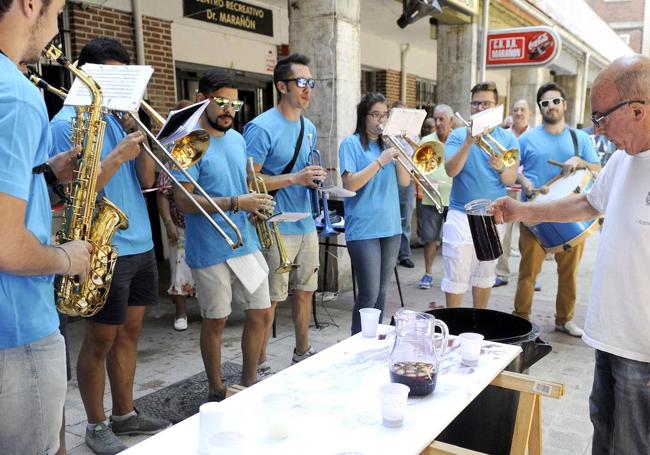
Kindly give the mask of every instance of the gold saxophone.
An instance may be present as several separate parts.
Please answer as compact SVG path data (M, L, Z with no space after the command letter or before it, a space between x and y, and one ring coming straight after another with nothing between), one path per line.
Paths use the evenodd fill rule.
M105 304L118 254L116 248L110 244L116 229L127 229L128 220L124 213L107 199L103 198L97 203L96 185L101 163L101 155L105 126L103 119L102 94L100 87L91 77L71 63L58 48L52 45L44 52L51 61L56 61L74 74L89 90L91 97L91 105L77 108L77 114L73 121L72 146L80 146L82 150L81 160L74 180L70 186L70 199L66 204L63 229L57 233L57 240L62 243L74 240L83 240L89 242L93 248L90 264L90 272L82 283L77 276L59 276L55 282L56 304L59 311L67 315L87 317L95 315Z

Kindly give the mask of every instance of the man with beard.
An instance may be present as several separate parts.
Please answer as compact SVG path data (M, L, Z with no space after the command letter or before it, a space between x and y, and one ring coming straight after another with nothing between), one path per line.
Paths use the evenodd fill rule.
M94 453L108 454L121 452L127 448L117 435L153 434L169 426L168 421L138 412L133 403L133 388L137 359L137 343L142 327L146 306L156 304L158 297L158 274L148 213L141 189L153 186L155 178L154 162L148 154L142 151L140 145L146 138L140 130L127 134L124 129L133 130L135 122L126 116L122 124L115 115L111 114L104 117L106 124L102 145L100 170L96 184L96 191L105 196L125 213L129 220L129 228L117 231L112 240L119 253L106 303L97 314L85 320L85 331L77 362L77 381L88 420L84 441ZM88 63L114 65L127 65L130 60L128 52L118 40L106 37L98 37L89 41L80 51L78 67ZM70 148L72 135L72 119L76 114L73 106L64 106L51 121L53 137L52 156ZM104 408L105 378L107 373L110 382L112 406L110 420L106 415Z
M599 159L587 134L582 131L573 129L567 126L564 119L567 103L563 89L553 82L549 82L538 88L537 101L543 120L542 125L531 129L519 138L520 148L520 157L524 175L519 178L525 195L530 196L533 188L539 188L560 174L567 175L575 171L576 167L586 167L596 172L600 170ZM558 272L558 289L556 300L555 329L576 337L582 336L583 330L572 321L576 300L576 281L577 269L584 247L584 239L571 247L554 255ZM521 254L518 283L515 297L514 314L531 319L531 315L535 282L544 261L545 252L529 229L523 223L520 227L519 247ZM548 159L564 163L562 168L549 164Z
M302 115L308 107L315 83L309 68L309 58L300 54L293 54L278 61L274 71L274 84L280 96L278 105L257 117L247 124L244 133L248 155L253 158L256 172L263 178L269 191L277 191L275 198L278 211L311 213L311 200L310 189L318 187L318 183L326 177L322 167L310 165L311 152L316 146L316 127ZM294 223L280 223L280 229L289 260L299 266L292 273L275 273L280 261L278 249L272 248L264 253L270 270L269 283L273 315L277 304L287 299L290 281L294 286L292 313L296 340L292 360L295 364L315 353L310 344L308 333L312 296L318 285L319 249L315 222L310 216ZM260 371L269 369L266 359L266 344L271 331L272 321L267 328L265 343L260 359Z
M85 242L74 241L58 246L50 246L51 214L46 181L52 178L66 180L57 170L57 166L43 167L51 145L51 134L46 107L40 92L19 72L18 65L38 61L42 49L57 33L57 17L64 7L64 0L36 0L32 1L0 0L0 163L0 208L3 214L0 218L0 389L0 447L3 454L55 454L59 446L59 435L66 389L65 343L58 329L59 323L54 303L53 275L80 275L83 280L88 271L91 246Z
M209 70L200 80L197 101L211 100L200 120L200 125L210 136L210 145L205 155L187 171L238 227L243 237L243 246L233 250L182 192L175 188L174 195L179 207L186 214L186 260L195 281L197 298L203 319L200 338L200 347L209 385L208 401L220 401L225 398L225 389L221 376L221 343L223 331L234 301L245 310L245 320L241 344L243 353L242 385L251 386L257 381L257 364L263 344L266 327L272 322L266 262L260 252L256 232L248 218L248 213L261 217L260 212L273 211L274 199L266 194L248 193L246 144L241 134L232 129L235 113L241 109L243 102L238 99L238 91L233 81L216 70ZM194 195L195 199L230 236L234 238L234 231L202 196ZM191 194L194 188L179 171L173 172ZM247 276L253 275L251 268L262 269L263 279L252 282Z

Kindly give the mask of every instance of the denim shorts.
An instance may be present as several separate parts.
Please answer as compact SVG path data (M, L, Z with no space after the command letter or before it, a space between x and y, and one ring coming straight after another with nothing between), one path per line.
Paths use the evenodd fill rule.
M116 265L113 273L113 277L107 300L103 308L94 316L88 319L98 323L113 325L122 325L126 320L128 306L138 306L151 305L157 303L158 295L158 273L154 250L143 253L118 257Z
M59 446L59 433L61 425L67 383L66 376L64 341L58 330L50 335L26 345L0 350L0 447L3 455L42 454L55 454Z
M442 228L447 211L447 207L442 214L438 212L437 208L433 205L427 205L421 204L419 215L421 217L421 221L420 225L421 229L420 233L420 240L425 243L436 242L440 242L442 237Z

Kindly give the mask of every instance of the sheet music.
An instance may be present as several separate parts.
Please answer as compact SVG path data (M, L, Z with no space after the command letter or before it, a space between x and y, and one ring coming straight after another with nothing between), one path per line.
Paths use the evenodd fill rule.
M82 70L95 80L102 90L103 101L102 105L110 110L126 112L132 112L138 110L147 85L154 69L148 65L102 65L89 63L83 66ZM65 105L80 106L89 105L91 101L90 93L82 81L76 78L64 103Z
M329 187L323 187L319 188L319 191L326 192L330 196L338 197L343 198L352 197L356 196L356 192L348 190L344 188L335 186Z
M410 137L418 137L421 131L421 127L427 114L425 110L419 109L393 108L390 112L389 118L384 128L384 134L396 136L406 135Z
M267 278L269 270L268 266L261 252L257 249L255 252L242 256L227 259L226 262L233 272L244 286L249 293L254 293Z
M165 123L157 135L157 139L164 145L169 144L177 140L195 130L200 118L210 101L210 99L205 100L194 104L182 109L171 111Z
M500 125L503 121L504 109L504 105L498 105L497 107L485 110L471 116L472 126L472 136L477 136L483 134L486 129L490 129Z

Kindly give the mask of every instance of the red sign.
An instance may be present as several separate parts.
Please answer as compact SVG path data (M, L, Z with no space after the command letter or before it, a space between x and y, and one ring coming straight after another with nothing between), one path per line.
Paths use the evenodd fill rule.
M487 43L487 57L486 62L488 67L545 66L552 62L559 53L561 46L561 39L555 30L546 26L528 27L510 29L506 29L488 32Z

